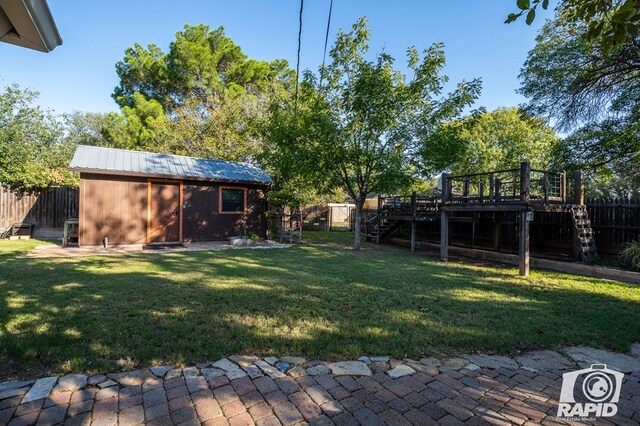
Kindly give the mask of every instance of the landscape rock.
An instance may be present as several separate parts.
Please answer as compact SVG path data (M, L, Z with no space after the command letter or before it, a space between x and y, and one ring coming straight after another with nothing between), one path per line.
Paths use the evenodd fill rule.
M279 362L275 364L275 367L279 370L286 373L290 368L290 366L288 363L284 362Z
M279 370L271 365L267 362L263 361L256 361L256 365L267 375L271 378L274 379L279 378L286 377L284 373L283 373Z
M242 368L247 374L250 378L254 379L262 376L263 375L260 370L259 368L252 364L247 366L242 366Z
M634 356L640 358L640 343L635 343L630 346L630 353Z
M368 365L369 364L372 362L370 358L366 356L363 356L357 359L362 362L363 362Z
M87 383L88 385L95 386L107 380L107 376L105 375L96 375L89 378L88 377Z
M403 361L397 359L393 359L393 358L389 360L388 363L392 369L398 366L399 365L403 364Z
M37 380L33 385L30 390L26 393L21 401L22 404L33 401L39 400L48 397L58 380L58 377L45 377Z
M470 363L468 360L461 358L453 358L446 360L443 365L444 367L448 367L457 370L464 368Z
M289 372L288 373L291 377L296 378L303 376L306 376L307 374L306 370L302 367L300 366L296 366L287 371Z
M108 374L107 377L118 382L122 386L133 386L140 385L146 381L155 377L149 370L146 369L142 370L137 370L120 373Z
M4 382L0 383L0 393L9 390L23 388L31 385L35 382L32 380L28 380L30 381L12 381Z
M421 359L420 358L420 363L424 365L429 367L433 367L437 368L441 366L442 364L438 359L431 357L426 357Z
M322 374L326 374L329 372L329 368L326 365L322 364L318 364L320 365L313 366L306 369L306 373L310 376L314 376Z
M370 361L373 362L379 362L388 363L390 360L391 359L387 356L377 356L375 357L369 357Z
M173 367L169 366L158 366L150 368L151 373L160 378L164 377L168 371L172 370Z
M102 382L98 384L98 388L99 387L102 389L115 386L119 383L114 380L110 379L107 380Z
M225 375L226 373L225 371L217 368L206 368L201 370L202 375L204 376L207 381L209 381L221 376Z
M587 368L594 364L606 364L608 368L625 373L640 371L640 359L626 354L611 352L599 349L578 346L564 348L563 351L575 362L582 368Z
M213 367L227 371L227 372L236 371L240 370L240 367L226 358L224 358L212 364Z
M265 361L271 365L275 365L278 361L278 358L276 357L267 357L263 359Z
M5 399L10 398L21 395L24 395L29 389L28 385L27 387L23 387L5 388L4 390L0 390L0 401Z
M165 375L165 380L169 380L181 377L182 375L182 370L180 369L171 369L173 370L169 370Z
M479 366L483 368L495 369L502 368L512 369L513 370L518 369L519 366L517 362L510 357L498 355L493 355L476 354L472 355L467 355L466 358L470 361Z
M480 370L480 367L477 365L473 363L469 363L465 368L471 371L476 371Z
M418 372L424 373L429 375L431 376L435 376L439 374L440 372L439 368L425 365L418 362L407 362L407 365Z
M399 365L392 369L388 371L387 372L388 375L393 378L397 378L409 375L416 373L416 370L415 370L409 366L402 364L404 365Z
M229 380L234 380L240 378L245 377L248 375L243 370L239 369L237 370L235 370L227 372L226 375Z
M255 356L254 356L233 355L229 357L230 360L236 363L242 367L251 366L254 362L259 360L259 358Z
M338 376L344 375L357 376L371 376L372 374L371 369L364 363L360 361L345 361L341 362L337 362L331 363L327 366L331 371L333 375Z
M58 382L56 386L53 391L56 392L73 391L83 389L87 384L87 376L80 374L69 374L59 378Z
M556 352L549 350L541 350L526 353L520 356L515 357L516 361L524 367L537 371L542 370L568 370L575 369L575 365L569 360Z
M187 367L182 370L184 378L194 378L198 376L199 374L199 370L195 367Z
M306 363L306 359L302 357L289 356L285 356L285 357L280 358L280 362L286 363L292 366L300 366L305 364Z

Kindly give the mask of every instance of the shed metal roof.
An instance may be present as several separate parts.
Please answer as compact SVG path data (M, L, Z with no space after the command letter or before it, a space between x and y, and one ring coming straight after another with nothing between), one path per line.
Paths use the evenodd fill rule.
M76 150L69 168L73 171L107 174L202 180L212 181L241 182L268 184L272 183L270 176L259 167L252 164L165 154L109 148L79 145Z

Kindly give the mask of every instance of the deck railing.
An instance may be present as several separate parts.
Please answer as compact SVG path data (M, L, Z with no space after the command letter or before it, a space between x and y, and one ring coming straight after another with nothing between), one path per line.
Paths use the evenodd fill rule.
M496 171L455 176L442 175L442 192L443 202L448 204L467 203L492 203L527 202L554 203L567 204L567 185L565 172L555 172L530 168L529 163L523 162L519 169L509 169ZM576 188L582 189L580 174L580 183L576 182Z

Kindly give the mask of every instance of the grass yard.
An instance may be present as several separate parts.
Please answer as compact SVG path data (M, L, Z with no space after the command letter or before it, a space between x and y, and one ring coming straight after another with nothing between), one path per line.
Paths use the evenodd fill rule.
M0 241L0 379L74 371L92 373L164 363L180 365L215 359L238 352L279 356L287 354L326 359L353 358L367 353L417 358L424 354L445 355L470 351L514 353L520 350L578 344L626 350L630 342L640 341L640 287L550 272L533 272L529 278L518 277L516 269L457 263L444 264L435 259L386 246L366 245L361 253L349 251L350 233L308 233L304 239L315 244L275 250L236 250L52 259L20 259L15 256L42 243L34 241Z

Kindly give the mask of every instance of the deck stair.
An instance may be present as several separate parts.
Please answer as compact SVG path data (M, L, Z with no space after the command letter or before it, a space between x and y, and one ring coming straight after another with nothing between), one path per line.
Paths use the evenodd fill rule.
M570 211L575 232L576 245L579 249L580 256L583 262L588 263L592 263L598 259L597 249L595 243L594 235L587 209L585 205L570 205Z

